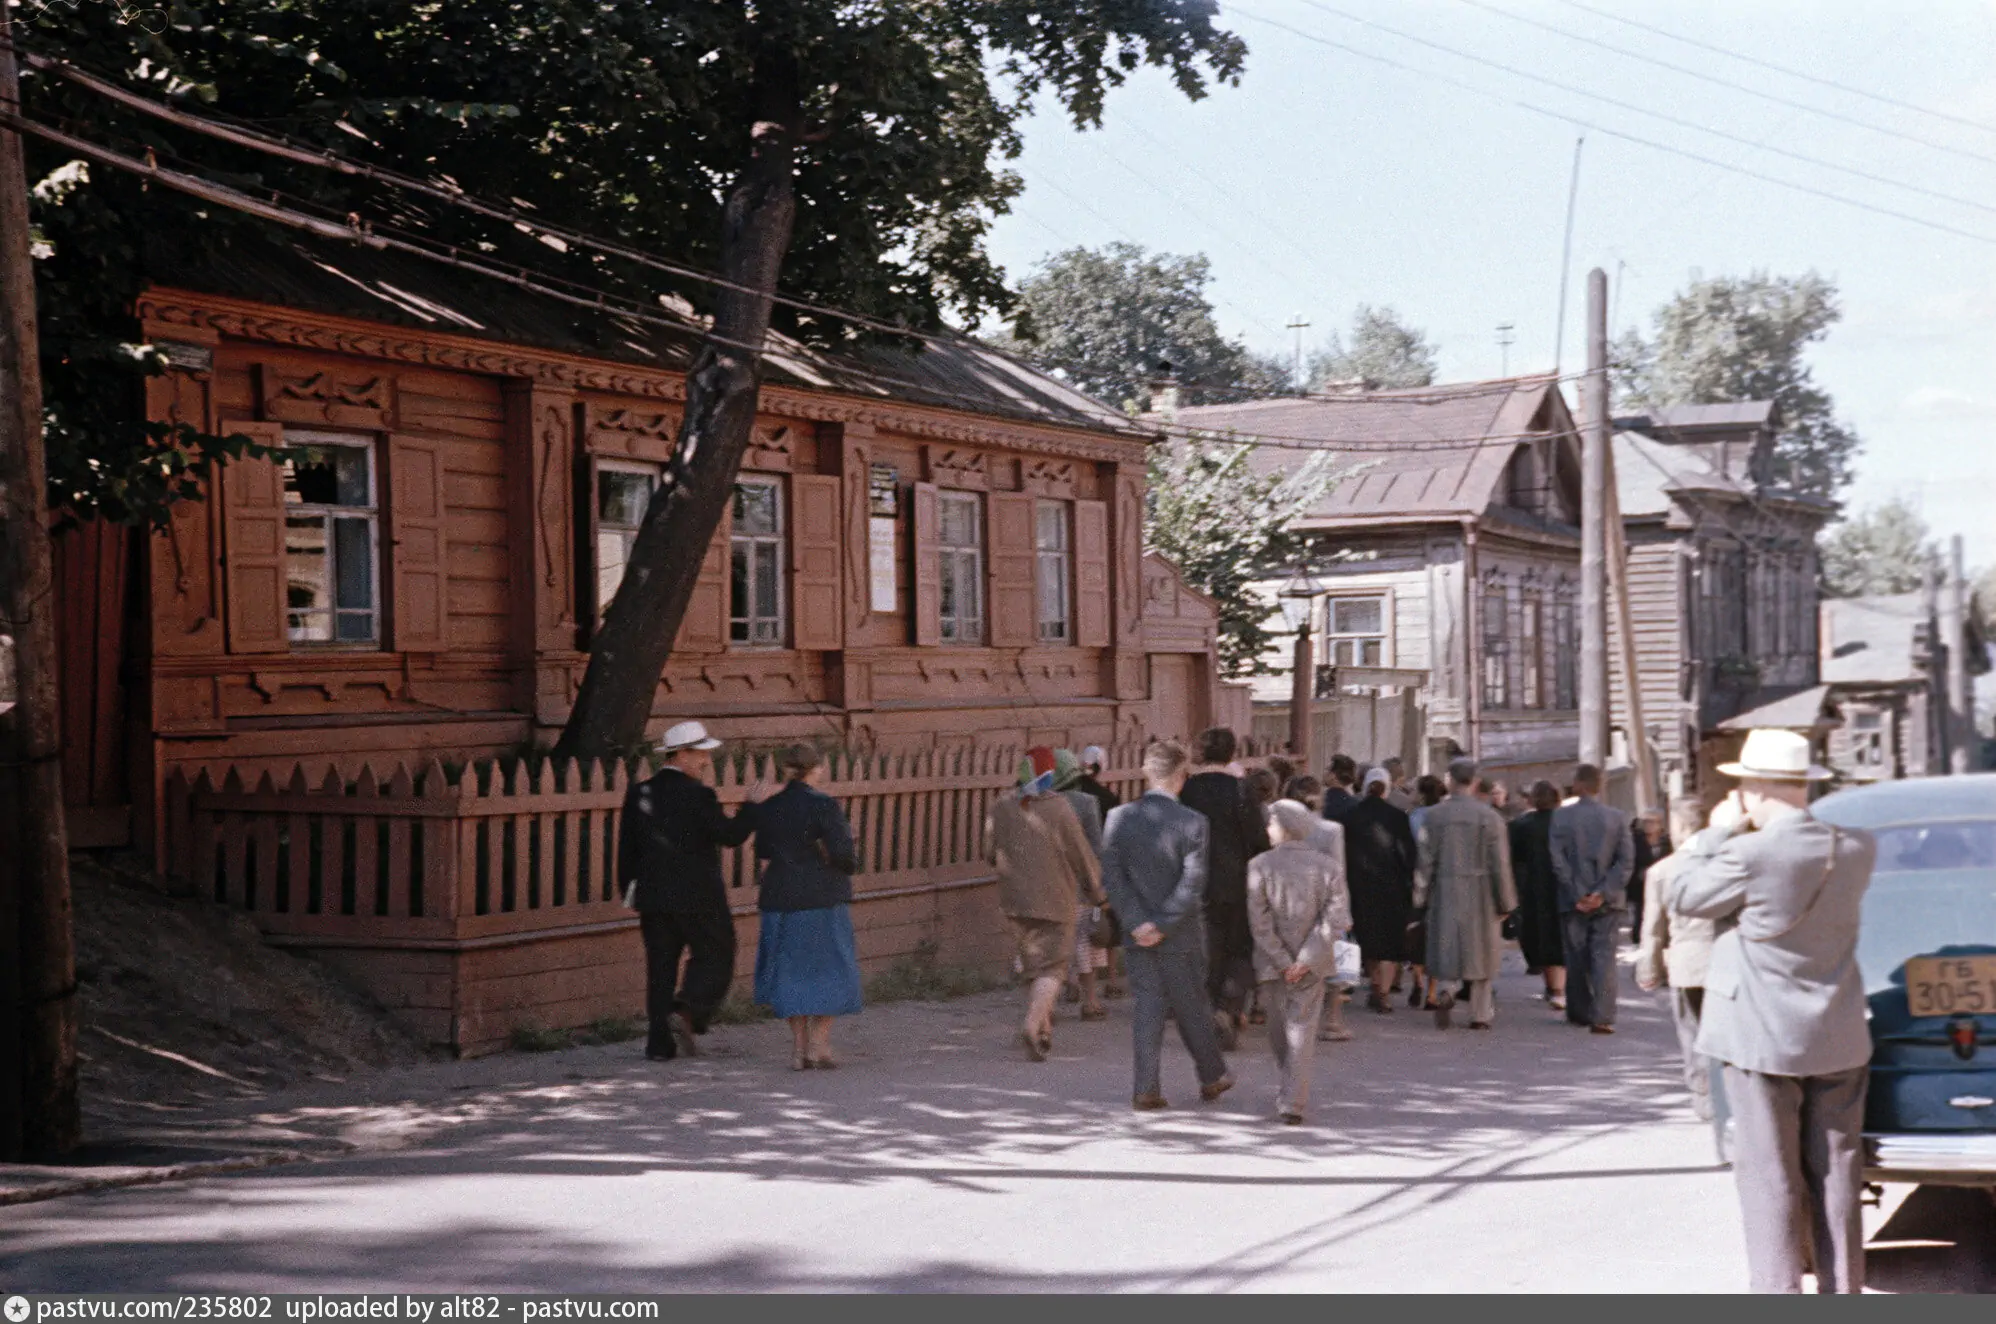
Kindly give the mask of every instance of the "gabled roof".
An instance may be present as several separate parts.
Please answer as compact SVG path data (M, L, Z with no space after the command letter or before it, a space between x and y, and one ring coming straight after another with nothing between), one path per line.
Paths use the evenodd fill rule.
M672 371L684 371L698 352L703 326L688 317L683 330L602 310L579 307L496 279L407 255L306 237L238 230L228 240L154 264L160 286ZM1051 424L1131 434L1140 431L1126 415L1029 366L967 340L929 344L917 351L870 343L828 353L772 332L762 378L767 384L916 403Z
M1884 684L1923 680L1927 674L1921 665L1917 633L1929 620L1923 592L1827 600L1821 602L1821 677L1825 682L1847 684L1865 683Z
M1673 494L1696 492L1721 493L1747 499L1755 495L1750 485L1724 475L1696 449L1661 442L1641 431L1617 431L1612 440L1617 493L1623 518L1668 516L1673 506Z
M1502 501L1506 467L1517 450L1536 435L1571 436L1572 422L1553 375L1542 375L1435 387L1279 398L1180 409L1177 425L1219 437L1262 438L1252 463L1263 472L1291 471L1312 453L1329 453L1347 474L1299 523L1302 528L1329 528L1358 523L1478 517Z
M1778 425L1778 405L1770 399L1726 403L1677 405L1653 409L1644 413L1614 420L1616 427L1668 432L1719 429L1735 431L1745 429L1772 428Z

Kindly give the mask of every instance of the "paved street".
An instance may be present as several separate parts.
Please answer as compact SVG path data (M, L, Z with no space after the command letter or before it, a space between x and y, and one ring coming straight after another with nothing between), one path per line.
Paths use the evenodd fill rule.
M195 1182L77 1197L0 1211L0 1283L16 1289L497 1290L836 1289L1737 1291L1745 1272L1731 1182L1684 1103L1661 1009L1641 994L1625 1003L1624 1032L1611 1039L1572 1031L1530 996L1534 982L1514 971L1503 980L1497 1030L1439 1034L1422 1014L1353 1015L1357 1042L1323 1046L1312 1125L1292 1130L1271 1123L1273 1068L1260 1042L1234 1057L1242 1085L1217 1107L1198 1107L1188 1063L1170 1049L1171 1112L1139 1117L1128 1110L1127 1000L1102 1024L1063 1023L1054 1061L1034 1067L1009 1047L1011 995L881 1007L842 1027L845 1067L834 1073L789 1073L783 1025L720 1029L711 1056L670 1066L644 1063L635 1044L419 1068L266 1108L245 1126L309 1143L337 1136L363 1147L351 1157ZM1996 1283L1987 1201L1920 1198L1899 1210L1873 1265L1878 1285L1972 1288Z

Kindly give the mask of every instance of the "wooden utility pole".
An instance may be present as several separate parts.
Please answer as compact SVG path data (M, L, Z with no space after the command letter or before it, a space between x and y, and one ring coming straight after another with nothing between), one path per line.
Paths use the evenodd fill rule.
M1661 802L1643 708L1638 649L1634 634L1627 545L1619 502L1619 494L1611 447L1606 458L1607 475L1605 484L1608 581L1615 619L1618 649L1617 662L1625 689L1625 713L1628 726L1630 755L1636 770L1638 811L1662 810Z
M1973 714L1973 696L1967 663L1966 632L1967 593L1965 579L1963 538L1956 534L1952 540L1940 605L1941 629L1946 641L1946 699L1945 706L1947 770L1958 775L1970 771L1974 755L1980 754Z
M1580 711L1579 760L1603 767L1608 753L1609 705L1607 654L1607 523L1609 420L1607 369L1607 282L1604 270L1595 267L1588 275L1587 373L1581 384L1582 420L1582 516L1580 622Z
M77 1081L75 972L60 757L53 577L47 518L39 356L24 153L19 134L0 127L0 367L0 632L14 637L18 703L0 722L0 1022L0 1157L48 1156L74 1149L81 1139ZM10 28L0 40L0 112L20 114L17 62Z

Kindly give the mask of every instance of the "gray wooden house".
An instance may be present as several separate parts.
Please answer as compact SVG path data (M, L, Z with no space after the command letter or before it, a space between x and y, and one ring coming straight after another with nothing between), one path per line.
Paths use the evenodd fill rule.
M1344 476L1298 523L1316 550L1308 566L1332 591L1317 605L1318 694L1371 685L1391 689L1418 676L1432 764L1456 748L1471 753L1509 780L1569 775L1578 746L1579 440L1566 402L1551 375L1425 388L1277 398L1176 410L1175 421L1204 435L1256 442L1255 463L1265 471L1291 470L1316 453L1328 453ZM1287 700L1290 688L1287 632L1274 675L1256 678L1257 698ZM1366 554L1370 559L1335 563L1339 550ZM1272 567L1271 591L1290 568Z
M1989 672L1988 634L1977 603L1965 614L1960 640L1947 640L1932 596L1918 592L1825 600L1821 605L1821 672L1842 719L1826 743L1830 765L1847 781L1866 782L1943 773L1946 769L1946 736L1942 728L1946 706L1947 649L1961 648L1971 677ZM1981 766L1981 749L1972 749L1971 766Z
M1780 419L1772 401L1676 407L1617 420L1613 459L1629 559L1631 610L1645 725L1668 793L1710 796L1723 788L1712 769L1737 751L1743 719L1753 711L1792 700L1819 684L1817 534L1836 509L1834 503L1786 489L1778 479L1773 450ZM1626 703L1620 668L1610 665L1615 726L1626 737Z

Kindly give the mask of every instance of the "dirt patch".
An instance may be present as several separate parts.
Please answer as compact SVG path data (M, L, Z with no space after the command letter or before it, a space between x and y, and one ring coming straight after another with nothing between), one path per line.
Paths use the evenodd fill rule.
M247 917L199 900L167 896L117 878L88 863L78 863L72 874L82 1029L79 1056L87 1129L94 1138L176 1120L219 1103L250 1100L311 1081L341 1082L353 1073L431 1060L435 1055L398 1027L378 1004L311 958L268 946Z

